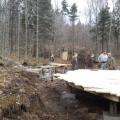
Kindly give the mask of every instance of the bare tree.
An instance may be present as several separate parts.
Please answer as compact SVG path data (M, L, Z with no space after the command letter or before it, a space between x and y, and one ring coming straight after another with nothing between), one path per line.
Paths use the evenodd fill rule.
M25 48L26 48L25 52L25 56L27 59L28 51L28 9L27 0L25 0L25 37L26 43Z
M38 60L39 54L39 15L38 10L39 12L38 5L38 0L36 2L36 10L37 8L36 12L37 10L36 14L37 18L36 16L36 57Z
M18 52L17 56L20 61L20 26L21 20L20 22L21 19L20 10L21 10L19 5L18 11L19 9L18 14L18 33L17 46L17 54Z

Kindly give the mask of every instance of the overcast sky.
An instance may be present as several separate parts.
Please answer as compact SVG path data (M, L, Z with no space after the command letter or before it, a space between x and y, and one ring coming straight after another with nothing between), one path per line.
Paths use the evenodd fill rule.
M66 0L68 4L69 5L73 5L71 4L76 3L78 9L78 13L80 17L80 21L83 22L85 21L85 17L87 5L87 1L89 0ZM53 7L55 4L58 5L59 9L61 6L61 1L63 0L52 0ZM112 0L108 0L109 5L112 11Z

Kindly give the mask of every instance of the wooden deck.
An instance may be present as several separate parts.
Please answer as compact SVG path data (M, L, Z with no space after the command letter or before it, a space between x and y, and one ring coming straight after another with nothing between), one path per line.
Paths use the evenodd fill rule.
M65 74L56 74L54 75L59 77L58 78L65 80L71 85L79 89L84 88L81 90L83 90L90 93L101 96L112 101L116 102L120 102L120 71L118 70L86 70L80 69L82 70L70 71L69 71Z

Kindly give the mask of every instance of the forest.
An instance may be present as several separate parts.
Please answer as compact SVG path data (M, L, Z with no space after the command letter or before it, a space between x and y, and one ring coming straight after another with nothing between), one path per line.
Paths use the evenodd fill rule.
M42 57L49 58L50 54L53 53L57 56L63 51L67 51L71 52L80 50L81 49L85 49L93 51L99 54L102 50L106 50L113 53L113 54L118 56L120 54L120 50L119 46L120 42L120 0L112 0L113 9L110 12L110 7L108 6L108 2L105 0L88 0L86 10L84 23L82 23L76 3L74 3L70 6L67 2L67 0L63 0L59 6L56 3L55 5L51 4L51 0L33 0L35 1L29 0L0 0L0 37L0 53L2 56L9 57L13 56L18 59L26 59L32 57L37 59Z

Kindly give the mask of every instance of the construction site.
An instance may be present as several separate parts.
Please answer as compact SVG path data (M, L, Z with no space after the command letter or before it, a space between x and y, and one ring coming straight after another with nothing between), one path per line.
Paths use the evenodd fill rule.
M0 68L0 119L3 120L118 120L120 119L119 115L120 111L120 91L119 70L110 70L86 69L82 69L73 71L69 70L71 64L50 63L46 65L32 66L19 64L7 59L7 63L5 59L3 63ZM112 74L109 76L108 78L108 74Z
M75 1L69 0L0 0L0 120L120 120L120 46L120 0L73 0Z

